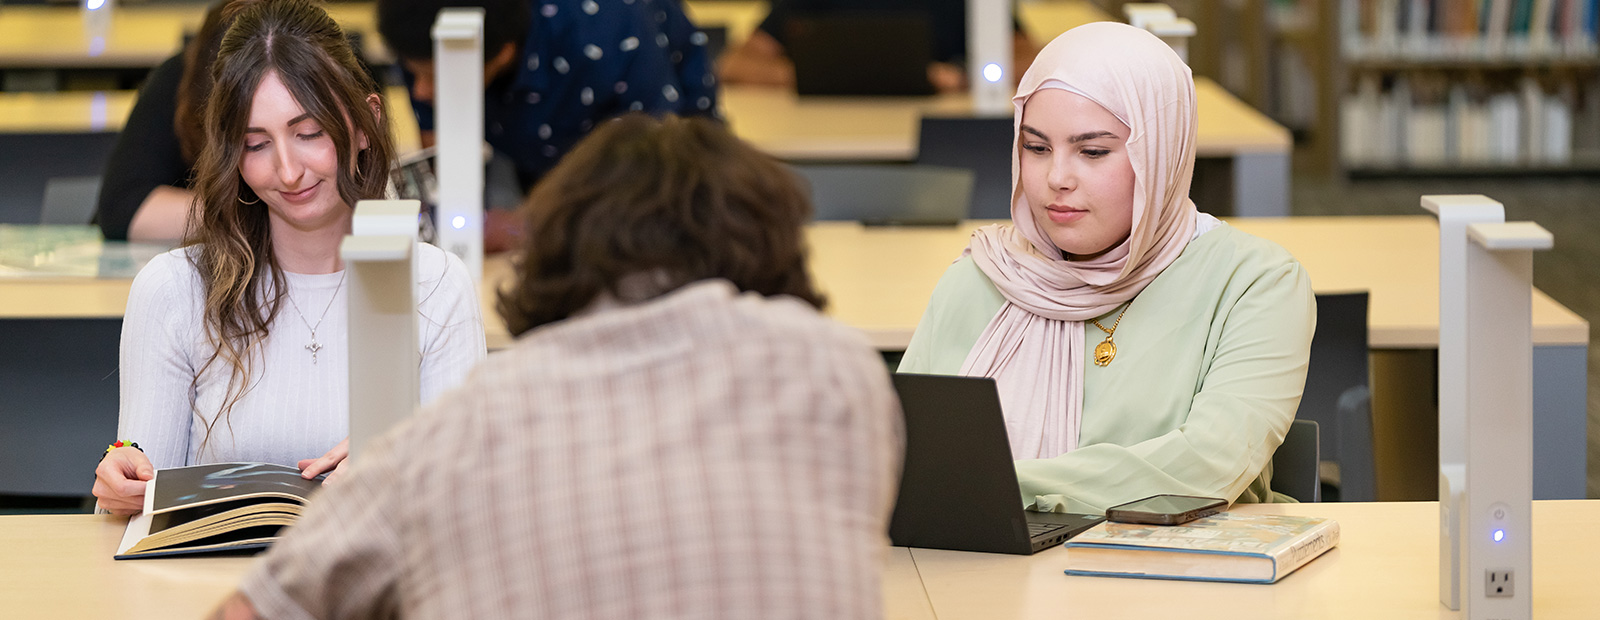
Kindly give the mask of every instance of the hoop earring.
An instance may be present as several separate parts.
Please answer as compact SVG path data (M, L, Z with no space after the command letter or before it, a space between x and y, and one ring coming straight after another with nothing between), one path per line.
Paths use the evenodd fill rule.
M259 197L254 201L246 201L241 197L237 197L238 202L245 205L253 205L261 203Z

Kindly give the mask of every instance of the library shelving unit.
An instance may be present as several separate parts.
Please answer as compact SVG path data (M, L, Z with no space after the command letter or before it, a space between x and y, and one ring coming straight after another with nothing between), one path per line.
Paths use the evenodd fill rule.
M1337 58L1333 78L1338 169L1351 176L1418 175L1480 175L1529 173L1600 174L1600 48L1595 39L1600 0L1340 0L1325 7L1327 22L1337 24Z

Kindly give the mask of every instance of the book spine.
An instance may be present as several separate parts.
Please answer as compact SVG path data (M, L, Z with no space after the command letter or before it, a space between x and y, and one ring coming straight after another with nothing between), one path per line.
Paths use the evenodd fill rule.
M1291 573L1338 544L1340 537L1340 528L1337 521L1328 519L1297 541L1273 552L1272 554L1275 566L1274 582Z

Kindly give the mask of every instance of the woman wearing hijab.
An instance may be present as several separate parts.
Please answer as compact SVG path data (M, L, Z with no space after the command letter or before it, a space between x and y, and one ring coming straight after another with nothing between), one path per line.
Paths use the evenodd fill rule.
M1307 272L1284 249L1200 213L1188 196L1195 159L1196 105L1191 72L1164 42L1142 30L1118 23L1091 23L1063 34L1045 48L1022 79L1016 97L1012 222L976 230L967 249L942 277L902 361L900 372L994 377L998 385L1024 502L1033 511L1103 512L1107 507L1161 493L1207 496L1242 502L1293 501L1270 490L1270 459L1291 424L1303 389L1316 308Z

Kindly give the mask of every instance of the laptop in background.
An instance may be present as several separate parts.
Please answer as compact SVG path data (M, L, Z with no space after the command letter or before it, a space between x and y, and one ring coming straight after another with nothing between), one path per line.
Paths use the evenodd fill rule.
M932 35L928 14L914 11L849 11L835 14L796 15L785 27L785 48L795 67L797 92L801 95L860 96L918 96L935 94L927 75L928 66L932 61Z
M1105 520L1102 516L1066 513L1044 513L1024 511L995 382L988 378L901 374L892 377L905 414L906 454L899 495L891 520L890 537L895 546L1028 555L1059 544Z

